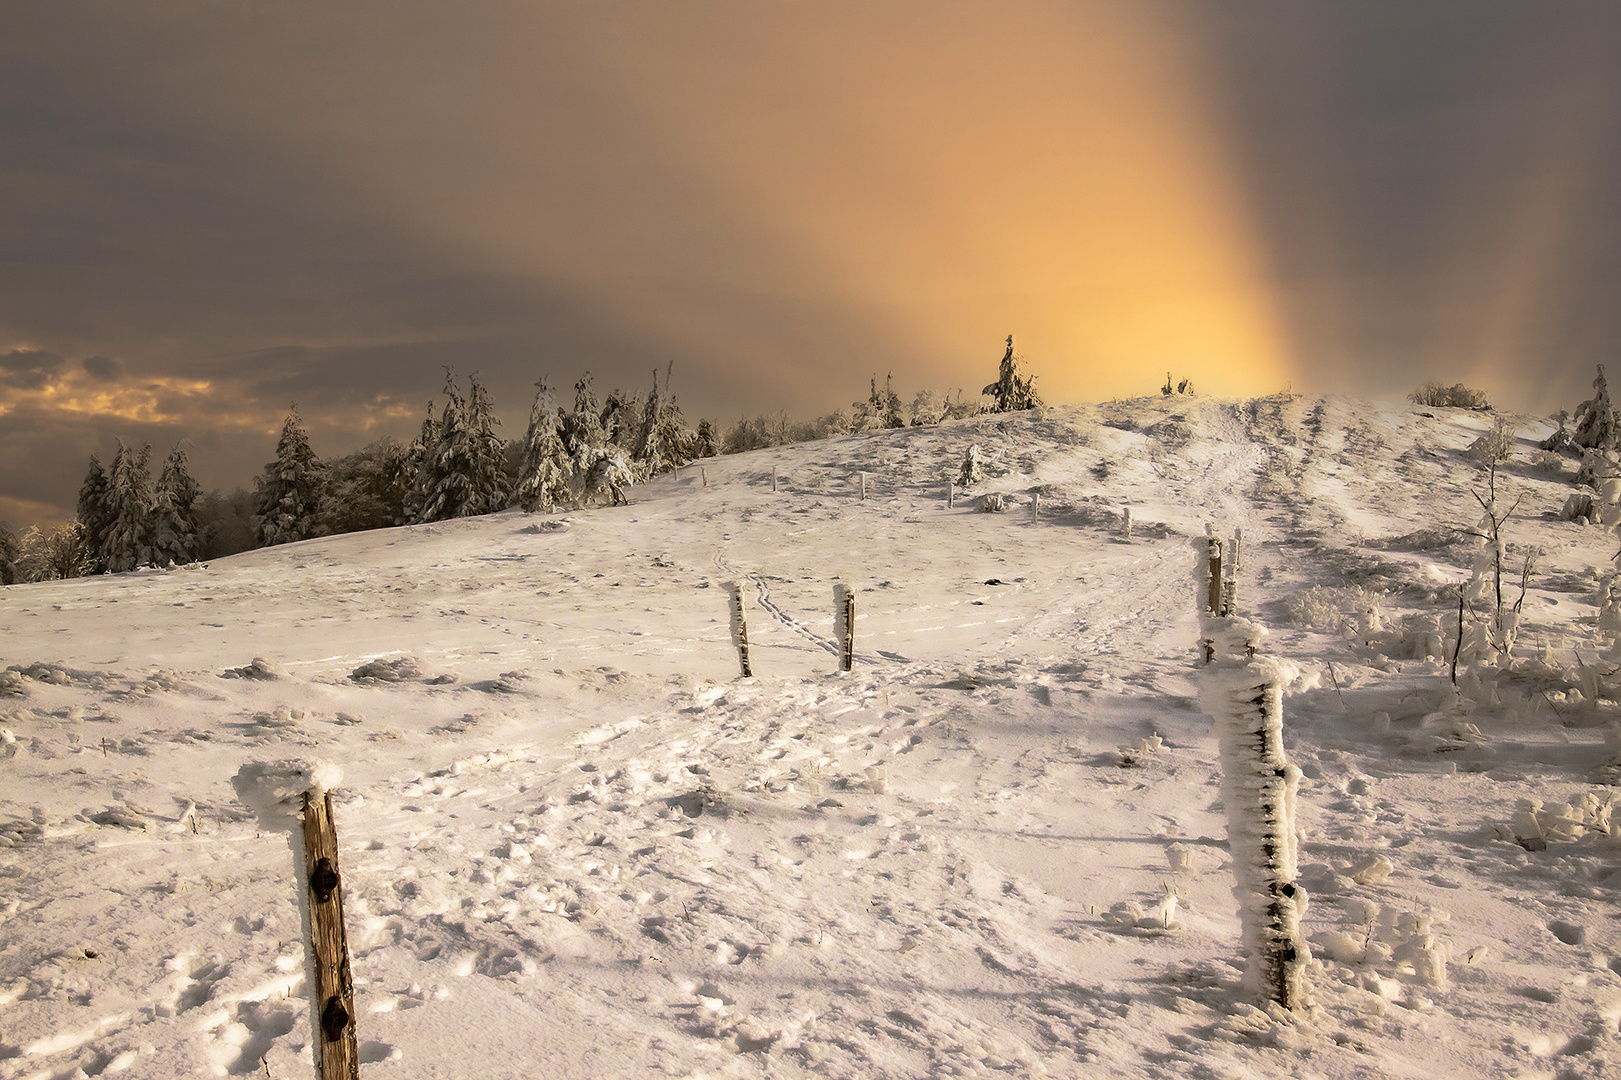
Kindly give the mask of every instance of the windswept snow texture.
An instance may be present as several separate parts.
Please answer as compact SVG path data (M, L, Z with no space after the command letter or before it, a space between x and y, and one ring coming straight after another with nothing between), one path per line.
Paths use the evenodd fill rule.
M193 568L13 587L0 594L0 1077L313 1075L295 876L287 834L265 829L231 784L246 764L325 759L344 769L335 794L364 1075L380 1077L933 1077L946 1075L1236 1077L1621 1076L1621 852L1610 817L1621 731L1594 622L1596 586L1617 546L1611 531L1556 520L1571 483L1530 460L1548 426L1527 421L1497 483L1511 552L1539 544L1512 669L1464 665L1459 696L1447 676L1457 584L1469 576L1485 475L1463 452L1492 422L1489 414L1282 397L1248 402L1160 398L879 432L719 459L631 491L632 505L534 517L515 513L289 544ZM1284 700L1286 753L1303 772L1297 806L1313 1012L1271 1013L1246 996L1212 720L1203 713L1189 538L1244 534L1238 611L1271 627L1264 649L1306 672ZM835 675L834 585L857 590L856 669ZM743 582L754 679L739 679L725 584ZM987 478L945 507L968 446L981 446ZM1018 513L977 512L992 491Z

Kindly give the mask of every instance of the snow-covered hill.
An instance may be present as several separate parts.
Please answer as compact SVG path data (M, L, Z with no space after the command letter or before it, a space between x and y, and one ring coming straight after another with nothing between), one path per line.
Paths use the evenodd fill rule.
M1492 423L1487 414L1294 398L1242 402L1157 398L857 436L718 459L634 491L632 505L544 517L517 513L312 541L189 568L0 590L0 727L0 1077L311 1075L303 951L287 837L264 830L230 785L244 763L320 757L344 768L336 798L364 1075L404 1077L879 1076L1610 1076L1621 1074L1621 829L1607 822L1621 740L1595 625L1595 588L1616 547L1611 531L1556 520L1571 483L1531 464L1534 423L1497 479L1518 594L1518 550L1538 545L1513 670L1466 662L1455 693L1448 669L1457 595L1478 548L1447 530L1475 527L1486 476L1462 451ZM1212 723L1199 709L1192 541L1207 525L1245 537L1239 607L1273 629L1266 648L1307 672L1286 700L1287 749L1305 775L1299 805L1315 1010L1288 1018L1245 997ZM856 670L834 673L833 588L857 589ZM739 679L725 585L743 583L755 678ZM972 443L990 462L989 478L947 508L947 486ZM979 513L977 495L1007 494L1007 513Z

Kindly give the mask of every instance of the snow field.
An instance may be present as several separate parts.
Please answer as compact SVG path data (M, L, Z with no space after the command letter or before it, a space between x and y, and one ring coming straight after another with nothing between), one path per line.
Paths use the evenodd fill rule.
M230 786L244 764L324 758L344 767L336 798L364 1072L381 1076L1093 1076L1611 1075L1621 1018L1620 858L1603 770L1621 751L1604 679L1565 681L1578 653L1595 664L1593 569L1614 553L1609 532L1536 516L1563 503L1569 487L1543 470L1505 468L1498 482L1527 496L1507 538L1546 549L1520 624L1521 667L1466 669L1459 698L1430 637L1452 632L1446 587L1468 577L1472 548L1425 532L1474 524L1465 449L1490 423L1474 414L1282 398L1125 402L831 440L720 459L633 491L632 506L542 517L516 513L269 548L195 569L16 587L3 593L0 728L0 1077L312 1075L292 853ZM1209 523L1246 538L1239 607L1271 628L1265 652L1302 668L1283 703L1285 749L1302 774L1296 809L1314 1011L1268 1012L1246 990L1214 724L1203 711L1187 539ZM970 444L1013 512L987 515L945 493ZM834 675L833 587L857 590L856 670ZM754 678L740 681L725 584L742 581Z

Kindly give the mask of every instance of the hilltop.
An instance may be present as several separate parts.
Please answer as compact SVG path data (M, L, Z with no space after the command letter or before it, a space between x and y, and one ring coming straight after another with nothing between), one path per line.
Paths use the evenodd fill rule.
M1533 459L1546 425L1521 417L1514 457L1496 473L1516 600L1523 552L1541 549L1527 581L1513 662L1463 658L1457 689L1449 674L1459 584L1471 577L1487 473L1466 451L1494 422L1483 412L1282 396L1243 402L1173 396L960 420L713 458L631 491L631 505L544 515L503 514L307 541L185 567L0 589L0 950L0 1077L311 1075L301 932L288 845L237 798L230 781L246 763L320 757L343 767L335 802L365 1076L1256 1076L1621 1075L1621 843L1610 820L1621 733L1595 595L1616 548L1612 531L1559 519L1572 479ZM1204 528L1243 537L1239 608L1271 629L1264 648L1301 668L1285 702L1286 749L1304 774L1298 806L1315 1010L1292 1018L1257 1008L1245 993L1212 723L1202 710L1192 567ZM857 592L856 665L835 673L834 585ZM727 585L742 584L754 678L741 679L730 630ZM947 497L970 445L987 461L985 480ZM1441 975L1410 960L1419 944L1450 959Z

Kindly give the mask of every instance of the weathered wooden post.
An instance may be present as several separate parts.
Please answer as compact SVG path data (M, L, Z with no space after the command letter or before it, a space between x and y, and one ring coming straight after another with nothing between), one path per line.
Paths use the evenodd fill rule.
M726 585L730 600L732 638L739 655L742 677L751 678L752 674L746 623L742 582L731 582Z
M1031 521L1039 521L1040 503L1040 493L1038 492L1033 494L1031 506Z
M262 831L282 834L293 853L297 900L306 947L306 982L309 994L312 1055L320 1080L358 1080L358 1058L352 980L346 938L337 845L330 790L341 782L341 769L328 762L306 760L246 763L231 780L240 800L256 813Z
M700 467L701 479L701 486L707 488L707 468L703 466Z
M949 479L948 481L947 504L949 508L954 508L955 482Z
M776 467L773 467L771 481L771 489L774 494L778 491L778 472Z
M855 617L855 600L854 591L843 583L835 585L834 591L835 609L835 638L839 644L840 670L849 672L853 667L854 631Z
M1122 518L1122 527L1121 538L1128 542L1132 540L1132 519L1130 506L1123 507Z
M347 947L336 837L330 791L306 791L303 800L305 872L302 884L307 890L315 982L312 988L317 1031L313 1032L320 1080L358 1080L358 1054L349 953Z
M859 472L860 496L860 502L865 503L867 496L867 473L864 471Z

